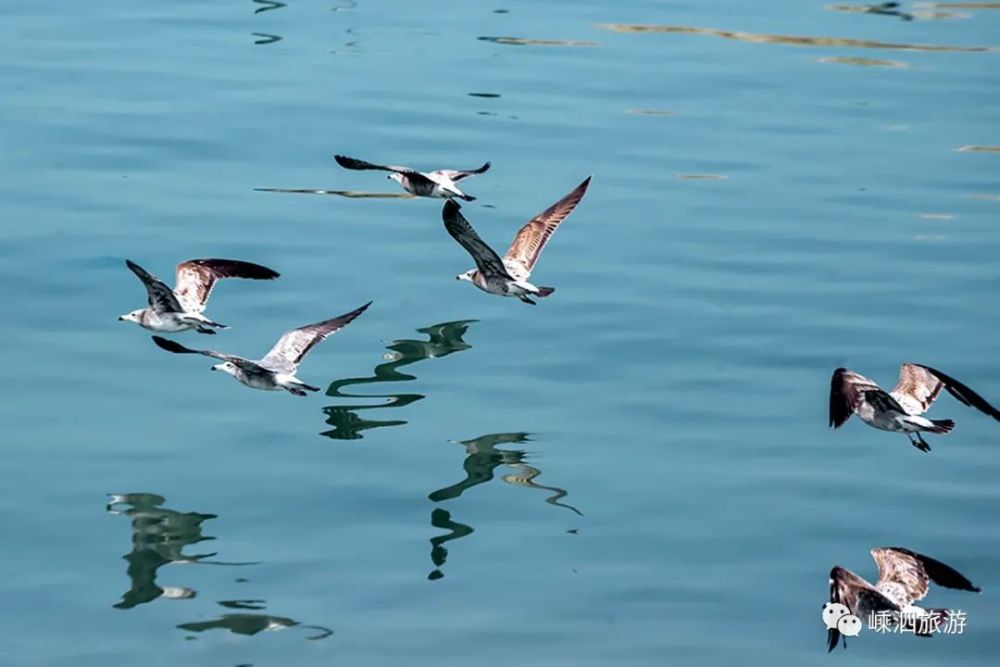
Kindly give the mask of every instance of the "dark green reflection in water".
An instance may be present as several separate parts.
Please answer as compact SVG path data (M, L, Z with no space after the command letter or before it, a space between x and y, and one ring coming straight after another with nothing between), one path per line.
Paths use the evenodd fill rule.
M107 506L108 512L129 517L131 521L132 539L132 551L123 557L128 563L127 573L131 581L131 587L113 607L121 609L129 609L162 597L173 599L185 599L194 597L197 591L184 587L161 587L155 583L158 568L170 563L197 563L221 565L248 565L254 563L225 563L204 560L216 555L217 552L187 555L182 552L185 547L216 538L202 535L202 523L217 516L193 512L181 512L161 507L165 500L162 496L148 493L111 494Z
M428 341L404 339L394 341L386 346L390 353L386 355L389 360L374 367L372 376L363 378L346 378L332 382L326 392L328 396L340 398L385 398L385 403L374 405L356 405L330 406L323 408L329 425L335 428L321 434L334 439L345 440L362 439L361 432L368 429L407 424L405 420L367 420L357 414L361 411L404 407L423 399L425 395L414 393L375 394L356 395L342 392L343 388L353 385L416 380L415 376L399 372L400 368L428 358L440 358L472 347L462 339L473 320L464 320L433 325L416 330L428 336Z
M432 492L428 497L432 502L440 502L459 498L465 491L494 479L494 471L503 464L518 472L504 475L501 479L509 484L549 491L553 494L545 499L547 503L568 509L578 515L583 516L577 508L559 501L569 494L559 487L541 485L533 481L542 473L539 468L523 463L527 452L517 449L498 449L498 445L530 442L529 434L522 432L486 434L475 439L457 442L465 447L467 455L462 464L466 477L460 482ZM432 512L431 523L433 527L452 531L447 534L431 538L431 558L435 568L427 577L431 580L441 579L444 575L440 568L446 563L448 552L443 546L446 542L464 537L475 531L472 527L452 520L450 512L436 507Z
M253 0L253 4L264 5L254 10L254 15L283 8L288 5L283 2L279 2L275 0ZM260 45L271 44L282 40L281 36L269 33L255 32L250 34L256 38L253 44Z
M202 632L214 629L227 630L235 634L250 636L266 631L282 630L294 627L315 631L305 639L314 640L323 639L332 635L334 631L324 626L312 625L304 625L290 618L263 614L237 613L233 614L224 614L214 620L185 623L177 625L180 629L192 632Z
M254 10L254 14L259 14L265 12L282 8L288 5L286 3L273 0L252 0L254 4L265 5Z

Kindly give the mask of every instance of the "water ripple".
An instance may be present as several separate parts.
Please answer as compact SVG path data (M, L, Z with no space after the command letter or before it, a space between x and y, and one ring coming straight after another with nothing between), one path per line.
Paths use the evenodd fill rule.
M936 52L988 52L995 51L996 47L947 45L937 45L885 42L872 40L831 37L816 37L754 33L688 26L666 25L605 23L596 27L616 32L631 33L689 34L706 35L747 42L793 45L799 46L859 48Z

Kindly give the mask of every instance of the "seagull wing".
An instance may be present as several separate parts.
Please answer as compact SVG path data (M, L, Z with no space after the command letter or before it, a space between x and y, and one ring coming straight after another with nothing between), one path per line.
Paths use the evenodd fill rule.
M334 158L344 168L355 170L377 170L386 171L403 174L412 184L417 185L422 184L426 186L432 186L439 183L431 174L425 174L409 167L398 165L380 165L365 161L341 155L335 155Z
M177 354L198 354L229 362L247 370L252 370L260 368L258 364L250 360L230 354L212 350L197 350L183 346L175 341L153 335L152 339L155 344L162 349Z
M835 428L842 426L858 408L864 400L864 392L870 390L879 390L879 386L869 379L846 368L839 368L834 371L831 381L831 387L829 403L829 425Z
M461 214L459 205L452 200L448 200L445 204L442 211L442 217L447 231L472 257L476 264L479 271L484 277L495 276L510 280L514 280L500 256L482 240L470 224Z
M441 175L455 182L459 181L469 176L481 174L487 171L491 166L490 162L486 162L480 167L476 169L466 170L454 170L448 169L436 170L430 173L432 175Z
M930 407L941 391L943 384L938 378L924 368L916 364L904 363L900 367L899 381L890 394L904 409L907 414L914 415L922 414Z
M317 344L344 327L360 315L370 306L372 302L368 303L344 315L305 326L289 331L282 335L275 345L259 362L261 366L276 372L294 373L300 363L307 353Z
M176 271L176 295L188 312L203 312L216 281L223 278L237 278L267 280L278 278L280 274L264 266L248 262L236 260L210 258L188 260L178 265Z
M904 368L908 367L916 369L929 375L941 383L948 392L963 404L977 409L996 420L1000 421L1000 411L984 398L962 383L940 371L933 368L917 364L904 364ZM900 385L903 381L902 371Z
M164 282L147 272L140 266L130 260L126 259L126 264L129 269L138 276L145 286L148 294L148 304L157 314L172 313L181 313L185 312L174 293Z
M836 565L830 572L830 601L844 604L854 614L864 619L868 618L871 613L881 611L899 611L900 607L893 601L882 594L866 581L852 572ZM828 652L836 648L841 635L837 628L828 629Z
M931 581L943 587L978 592L979 588L974 586L966 577L944 563L909 550L897 547L872 548L871 553L879 568L879 576L877 588L901 607L904 608L925 597Z
M928 593L929 581L946 588L976 592L980 592L980 588L975 586L968 578L943 562L901 547L883 547L872 549L871 553L879 568L879 584L892 583L900 585L905 592L906 599L898 601L901 605L911 604L923 598Z
M400 173L408 175L418 173L417 171L409 167L397 165L380 165L366 161L341 155L335 155L334 157L338 164L346 169L357 170L379 170Z
M504 263L509 273L519 280L526 280L530 275L536 262L549 239L561 222L569 216L582 199L592 178L588 177L572 191L544 211L538 214L519 230L504 258Z

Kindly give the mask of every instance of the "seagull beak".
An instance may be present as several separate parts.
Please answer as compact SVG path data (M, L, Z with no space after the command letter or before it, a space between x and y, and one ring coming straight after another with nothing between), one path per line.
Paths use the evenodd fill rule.
M123 321L125 320L124 316L120 316L116 319L118 319L118 321Z

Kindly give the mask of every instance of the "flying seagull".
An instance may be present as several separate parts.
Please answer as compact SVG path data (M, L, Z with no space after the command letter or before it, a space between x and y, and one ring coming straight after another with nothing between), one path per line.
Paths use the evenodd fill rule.
M211 370L218 370L229 374L246 386L257 389L277 391L283 389L297 396L305 396L307 391L317 392L319 388L307 384L295 377L295 373L302 360L313 347L354 320L370 306L370 302L354 310L335 318L308 325L286 332L261 360L252 360L214 350L194 350L167 339L157 336L152 337L155 344L161 348L170 352L182 354L200 354L220 360L224 363L214 365Z
M846 368L839 368L834 371L831 382L829 423L834 429L842 426L853 413L870 426L881 430L906 433L912 445L925 452L930 451L929 445L921 436L920 431L945 435L955 427L954 420L932 420L919 416L931 406L943 387L964 405L972 406L1000 422L1000 412L982 397L965 385L936 369L918 364L905 363L901 365L899 381L891 392L886 392L871 380Z
M225 259L193 259L183 262L176 267L176 287L172 290L162 281L149 273L136 263L126 259L126 264L145 285L148 295L148 308L135 310L119 317L119 321L130 321L150 330L164 332L178 332L192 329L205 334L215 334L214 328L229 328L202 316L216 281L223 278L237 278L267 280L278 278L280 274L267 267L244 261Z
M490 167L490 162L485 163L477 169L469 170L457 170L445 169L428 172L420 172L406 166L390 165L380 165L341 155L335 155L335 160L344 168L355 170L379 170L391 172L387 178L397 181L406 191L416 196L449 199L455 197L468 201L475 201L475 197L466 194L457 187L456 182L470 176L485 173Z
M962 574L940 561L900 547L872 548L871 554L878 566L879 576L874 586L852 572L839 566L833 567L830 573L830 602L844 604L851 613L870 623L869 619L877 612L889 612L893 624L900 624L920 635L929 636L934 630L930 625L935 621L947 620L950 612L946 609L924 609L913 604L926 596L931 582L946 588L975 592L982 591ZM841 634L836 628L828 629L828 652L836 647Z
M452 200L445 203L442 213L445 226L450 235L474 258L477 268L458 275L456 279L469 281L482 290L495 295L518 298L525 303L536 305L529 295L541 298L551 295L554 291L554 287L538 287L528 282L532 270L547 242L561 222L569 216L586 193L592 177L588 177L571 192L532 219L520 229L503 259L482 240L470 224L460 213L460 206Z

